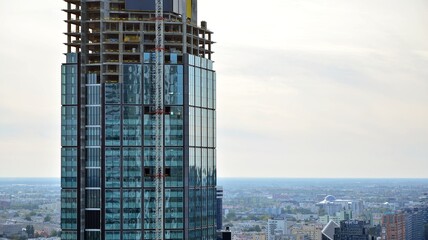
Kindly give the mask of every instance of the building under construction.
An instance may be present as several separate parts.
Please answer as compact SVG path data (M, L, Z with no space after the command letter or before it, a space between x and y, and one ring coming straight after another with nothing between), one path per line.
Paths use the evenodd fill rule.
M216 76L213 68L212 33L205 22L197 23L197 0L65 0L66 26L66 62L62 65L61 150L62 177L61 214L62 239L116 239L121 240L136 239L216 239Z

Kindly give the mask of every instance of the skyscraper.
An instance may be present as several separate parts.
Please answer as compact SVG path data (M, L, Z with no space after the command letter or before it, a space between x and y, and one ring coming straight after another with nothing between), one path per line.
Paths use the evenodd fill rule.
M337 228L335 228L334 236L334 240L367 240L371 239L368 232L369 232L369 224L363 221L353 220L346 220L340 222L340 226Z
M158 55L156 23L160 18L155 16L155 0L65 0L66 4L67 46L66 61L62 66L61 149L61 186L61 217L62 239L156 239L158 219L162 219L162 239L216 239L216 76L213 70L211 32L204 21L198 27L197 14L197 0L164 0L163 24L162 75L161 80L163 109L157 109L155 103ZM162 177L162 211L156 206L158 198L156 181ZM161 156L162 175L156 172L159 156ZM156 144L161 135L161 154ZM161 115L161 133L157 132Z
M406 238L406 217L404 213L402 212L397 212L395 213L387 213L383 216L382 221L382 239L395 240L407 239Z

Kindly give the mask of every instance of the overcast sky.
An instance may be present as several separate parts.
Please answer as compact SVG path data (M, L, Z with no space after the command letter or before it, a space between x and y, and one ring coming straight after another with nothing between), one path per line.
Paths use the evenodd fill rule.
M424 0L265 0L253 6L256 1L234 0L199 0L199 20L206 20L210 29L215 32L214 58L218 82L217 100L218 134L218 177L428 177L428 2ZM66 39L62 32L66 31L65 14L59 10L66 7L61 0L45 0L41 3L29 0L0 1L0 161L0 177L60 177L60 65L64 60L62 53L67 50L62 44Z

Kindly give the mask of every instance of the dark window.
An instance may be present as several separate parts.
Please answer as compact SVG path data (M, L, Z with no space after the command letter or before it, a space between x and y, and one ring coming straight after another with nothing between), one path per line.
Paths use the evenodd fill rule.
M94 211L90 210L92 211L86 211L85 213L85 217L86 229L100 229L100 211Z

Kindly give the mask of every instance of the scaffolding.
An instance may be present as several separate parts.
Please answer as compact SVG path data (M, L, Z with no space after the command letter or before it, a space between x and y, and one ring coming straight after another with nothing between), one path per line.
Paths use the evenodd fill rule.
M156 152L155 183L155 205L156 209L155 214L155 238L158 240L163 240L164 225L163 221L164 203L164 183L163 144L163 118L164 114L163 97L164 55L164 28L163 5L163 0L156 0L156 21L155 25L156 29L156 35L155 39L156 43L155 48L155 65L154 78L155 92L154 96L155 106L155 148Z

